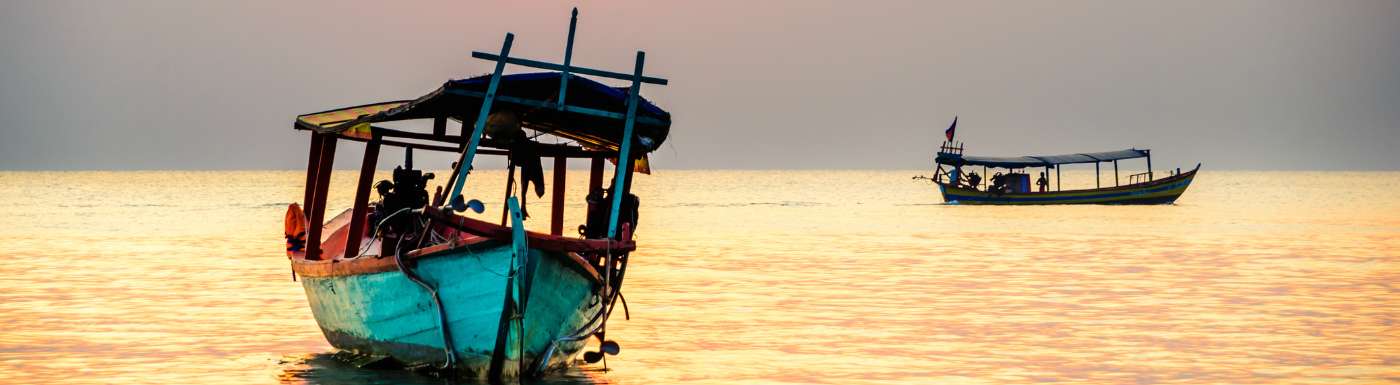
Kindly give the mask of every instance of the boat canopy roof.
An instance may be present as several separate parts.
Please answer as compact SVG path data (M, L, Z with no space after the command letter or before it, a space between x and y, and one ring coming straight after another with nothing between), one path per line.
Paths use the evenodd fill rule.
M570 74L563 109L557 104L562 74L557 71L502 75L492 107L492 112L511 111L519 118L522 127L574 141L592 150L618 151L626 120L628 88L614 88L576 74ZM369 140L377 129L372 123L431 118L444 118L474 123L491 78L490 74L466 79L448 81L442 87L414 100L393 101L344 108L298 116L294 128ZM669 134L670 114L640 96L634 125L636 149L645 153L657 149Z
M1125 150L1102 152L1055 155L1042 155L1007 157L966 156L958 154L940 152L936 159L937 163L956 166L971 165L977 165L993 167L1008 168L1042 167L1063 164L1090 163L1103 162L1125 159L1142 158L1148 156L1150 150L1142 149L1125 149Z

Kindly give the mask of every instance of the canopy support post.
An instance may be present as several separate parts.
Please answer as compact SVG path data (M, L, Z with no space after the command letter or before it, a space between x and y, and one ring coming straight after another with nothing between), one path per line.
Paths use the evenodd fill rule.
M1114 167L1115 183L1115 187L1119 186L1119 175L1118 160L1114 160L1113 163Z
M1148 172L1148 177L1149 181L1155 180L1153 176L1152 167L1151 161L1150 150L1143 150L1145 151L1147 156L1146 157Z
M604 158L600 157L591 158L590 166L589 189L588 193L590 193L601 188L601 184L603 179L604 167Z
M1046 165L1042 174L1042 176L1046 178L1046 183L1044 187L1045 191L1049 191L1049 170L1051 166L1050 165Z
M982 183L983 191L986 191L986 187L987 181L991 179L986 166L984 165L984 171L982 175Z
M1060 170L1062 169L1062 165L1057 164L1055 168L1056 170L1056 191L1062 191L1061 185L1061 181L1062 179Z
M377 135L373 135L373 139L366 144L354 201L351 220L347 233L344 256L348 258L358 254L367 220L368 203L381 143Z
M1095 164L1096 180L1096 188L1101 188L1101 184L1100 163L1102 163L1097 161L1093 164Z
M305 184L304 198L302 202L302 206L303 214L307 214L312 208L313 200L316 189L315 181L317 176L323 140L322 135L313 131L311 138L306 177Z
M325 203L327 198L329 180L331 175L337 138L333 135L323 134L319 136L322 142L319 153L316 179L314 183L317 187L313 195L311 203L312 208L308 214L307 245L305 255L307 260L317 260L321 258L320 251L321 235L324 224Z
M631 149L634 135L634 127L645 58L645 52L637 51L635 68L628 96L627 111L623 134L621 138L617 167L614 177L613 192L608 232L608 239L616 239L618 234L619 218L623 196L629 194L625 190L632 165Z
M487 120L491 110L492 104L496 96L496 92L513 42L513 33L507 33L498 59L491 78L471 135L468 142L459 159L456 172L457 177L452 187L451 192L447 197L446 201L451 202L453 198L459 196L469 174Z
M433 124L433 135L438 136L446 136L446 128L447 118L444 116L434 117Z
M567 164L567 158L561 155L554 158L552 201L551 234L558 236L563 234L565 187Z
M585 218L592 218L596 211L602 209L601 203L596 204L591 199L595 191L599 191L598 196L601 200L602 194L600 191L604 175L604 167L605 159L602 157L594 157L590 159L590 167L587 191L585 194L588 198Z

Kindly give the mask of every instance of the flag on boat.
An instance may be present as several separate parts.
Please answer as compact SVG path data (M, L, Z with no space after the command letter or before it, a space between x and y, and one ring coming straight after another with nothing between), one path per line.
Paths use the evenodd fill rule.
M955 118L951 125L945 131L946 140L950 142L953 140L957 123L957 118L955 115Z

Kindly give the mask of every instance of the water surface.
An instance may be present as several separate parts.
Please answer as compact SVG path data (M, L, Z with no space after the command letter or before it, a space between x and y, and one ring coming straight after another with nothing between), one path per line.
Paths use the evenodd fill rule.
M1176 206L981 207L944 205L929 184L909 180L917 171L660 171L636 179L642 202L637 251L625 290L632 320L614 319L609 332L624 348L607 366L589 365L547 379L549 383L923 383L962 384L1095 383L1370 384L1400 381L1400 173L1229 172L1206 169ZM443 383L437 379L399 372L357 369L333 360L282 254L281 223L286 204L300 200L304 175L296 171L252 172L0 172L0 244L8 245L0 271L0 384L90 383ZM498 218L503 172L480 172L469 194L489 202L489 218ZM330 205L348 207L354 172L338 172ZM570 182L571 224L578 224L584 179L579 171ZM530 201L540 229L547 229L548 196ZM1092 183L1092 175L1069 173L1066 182Z

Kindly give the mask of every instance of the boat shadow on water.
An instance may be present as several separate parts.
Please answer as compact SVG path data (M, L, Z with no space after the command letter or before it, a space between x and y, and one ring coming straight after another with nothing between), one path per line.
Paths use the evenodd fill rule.
M282 357L277 363L279 369L277 376L280 383L298 383L322 385L414 385L475 384L481 383L473 380L408 371L392 364L360 366L347 357L332 353L311 353L299 355L290 355ZM600 376L605 372L601 367L575 365L565 370L552 372L543 378L522 381L521 384L540 385L561 385L606 384L606 380Z

